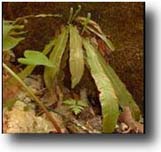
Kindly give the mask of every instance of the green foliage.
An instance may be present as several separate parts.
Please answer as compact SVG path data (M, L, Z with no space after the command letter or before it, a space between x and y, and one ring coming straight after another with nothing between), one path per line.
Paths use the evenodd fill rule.
M90 13L87 18L81 17L77 17L79 10L80 12L81 7L79 7L75 13L71 10L70 15L67 26L63 27L60 33L57 37L53 39L47 44L42 52L26 50L24 54L25 58L18 59L19 62L23 64L27 64L26 68L17 75L22 79L31 74L31 73L37 65L45 65L44 74L44 80L46 87L50 90L52 90L54 83L55 78L58 77L60 79L59 75L67 65L66 62L69 57L69 67L71 75L71 85L72 89L79 83L84 73L85 62L87 62L87 66L94 80L98 90L100 92L99 97L101 105L102 110L103 124L103 133L112 133L114 130L117 123L119 112L119 107L120 105L123 109L125 106L129 106L133 116L137 121L140 117L140 111L133 98L119 78L110 65L106 63L104 59L97 49L93 46L88 37L90 37L94 34L97 38L99 37L113 52L114 48L112 43L106 36L102 31L98 24L90 19ZM13 37L13 36L25 33L22 31L23 27L19 25L13 25L12 22L3 22L3 43L4 49L10 49L17 45L23 38L17 38ZM75 115L78 115L84 108L88 106L87 101L70 99L63 102ZM81 35L86 35L86 39L79 35L80 30L76 25L72 25L72 20L81 23L83 27ZM49 118L53 121L50 115L39 101L37 101L47 114ZM39 17L46 17L43 15L36 15ZM69 49L68 46L68 36L69 38ZM49 54L49 59L45 56ZM86 55L84 58L84 50Z
M116 96L115 92L110 80L106 74L105 73L98 59L96 52L95 48L91 45L89 40L85 39L84 39L83 43L86 50L87 57L87 61L90 69L91 74L95 81L97 87L100 93L99 97L100 99L102 109L103 121L103 132L109 133L113 132L117 122L119 111L118 104L118 100Z
M42 52L45 56L46 55L49 54L52 50L53 46L54 48L55 42L55 38L54 38L51 40L50 41L47 45L46 44Z
M68 38L68 33L69 29L68 27L64 27L64 28L61 33L57 38L55 42L55 45L51 53L50 54L49 59L52 63L54 66L54 68L49 67L45 67L44 74L44 80L47 88L50 89L52 88L53 84L53 82L57 73L59 72L60 65L63 54L66 47L67 42Z
M79 22L84 26L86 26L86 30L87 29L91 32L96 35L101 39L104 41L107 46L108 47L112 50L110 51L114 51L115 49L112 43L106 36L103 32L98 24L92 20L88 19L90 18L79 17L75 20L78 22Z
M100 38L104 41L108 48L109 47L113 52L115 49L111 41L107 38L106 39L106 35L104 33L100 33L88 26L87 25L87 29L98 36Z
M21 79L23 79L30 75L31 74L35 67L34 65L30 65L26 66L24 70L17 74Z
M82 45L82 39L79 34L79 31L78 31L76 26L70 25L70 57L69 61L71 76L72 84L72 88L73 88L78 84L81 79L84 72L84 61Z
M81 5L78 5L78 7L76 11L75 12L72 17L71 22L74 20L75 20L75 19L79 13L81 9Z
M16 46L19 42L23 40L25 38L19 37L14 37L15 35L17 36L23 34L25 32L23 30L23 33L22 32L22 31L24 27L25 26L19 25L13 25L13 22L9 21L3 21L3 50L9 50ZM19 30L21 31L16 31Z
M96 52L100 63L101 63L102 68L103 66L104 71L109 78L113 86L117 96L119 100L119 104L123 109L125 106L129 106L133 116L136 119L134 120L139 120L140 116L140 112L139 108L135 102L132 96L126 88L122 81L119 78L115 72L109 64L107 66L107 64L104 59L98 51Z
M24 54L25 58L19 58L18 61L19 63L29 65L43 65L49 67L54 67L54 66L50 60L41 52L32 50L26 50Z
M84 29L86 29L91 17L91 13L89 13L88 12L87 17L84 23L83 22L83 26L82 33L86 30Z
M72 112L76 115L78 115L84 108L88 106L87 103L81 100L78 100L71 99L63 101L63 104L67 105Z
M3 36L9 35L8 34L13 27L12 22L13 21L7 21L3 20Z
M23 79L29 75L31 74L35 67L35 65L29 65L27 66L26 67L23 71L22 70L19 74L18 72L18 76L22 79ZM42 52L45 56L46 54L47 56L48 52L49 54L52 49L55 43L55 40L53 39L46 45L45 46Z

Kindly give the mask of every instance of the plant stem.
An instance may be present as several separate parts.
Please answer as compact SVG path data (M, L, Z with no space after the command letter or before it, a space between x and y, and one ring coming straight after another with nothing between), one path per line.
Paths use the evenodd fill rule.
M73 8L70 8L70 13L69 18L67 23L70 24L71 22L71 21L73 14Z
M17 74L13 71L4 63L3 62L3 67L18 81L26 90L33 98L36 102L42 109L46 114L49 120L51 121L58 133L61 133L61 130L55 119L53 117L48 111L47 109L42 102L38 99L27 85L23 82L19 76L17 76Z
M91 13L88 13L87 15L86 22L85 20L83 28L81 34L82 35L83 34L88 24L91 17Z
M71 22L76 18L81 9L81 5L78 5L78 8L73 16L71 20Z

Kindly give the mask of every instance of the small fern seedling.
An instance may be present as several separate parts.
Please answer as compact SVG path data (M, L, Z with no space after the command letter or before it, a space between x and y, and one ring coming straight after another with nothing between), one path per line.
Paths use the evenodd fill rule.
M83 109L89 105L85 104L87 103L81 100L68 99L70 100L66 100L62 103L69 107L70 110L76 115L80 114L82 110L85 110Z

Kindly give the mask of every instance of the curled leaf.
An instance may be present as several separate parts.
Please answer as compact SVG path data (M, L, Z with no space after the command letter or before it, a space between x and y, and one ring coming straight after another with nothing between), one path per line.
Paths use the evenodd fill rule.
M95 30L102 34L103 33L99 25L94 21L90 19L88 21L88 25L92 26ZM87 20L88 19L84 17L80 17L80 16L76 18L76 21L79 22L84 25Z
M119 120L122 124L122 122L126 124L127 126L128 124L129 130L129 131L133 131L137 133L144 133L144 131L143 124L140 123L134 120L134 118L133 118L129 107L125 106L122 113L121 113L119 117Z
M107 47L108 47L112 50L110 51L114 51L115 49L112 43L106 36L103 32L102 34L99 33L95 30L88 26L87 25L87 29L98 36L100 38L106 43Z
M85 48L87 56L87 60L90 70L92 76L100 93L99 97L100 99L102 109L103 121L103 132L106 133L112 133L114 130L115 126L117 122L119 111L118 104L118 100L115 94L115 92L112 85L110 80L105 73L101 65L97 56L95 48L90 44L89 40L84 39L83 44Z
M103 32L98 24L92 20L88 20L88 26L85 27L91 32L95 34L106 43L107 47L109 47L111 50L112 51L116 50L115 49L113 44L112 43L106 36ZM83 17L77 17L76 21L79 22L84 26L84 24L85 24L87 19Z
M81 38L77 29L76 26L74 26L70 25L70 61L69 59L70 70L72 78L72 88L73 88L78 84L82 77L84 70L84 60L83 55L82 42L82 38Z

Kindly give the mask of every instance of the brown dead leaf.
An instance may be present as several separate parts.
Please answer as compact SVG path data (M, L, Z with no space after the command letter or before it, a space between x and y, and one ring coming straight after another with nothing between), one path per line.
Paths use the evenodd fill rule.
M8 83L8 81L10 77L5 71L3 74L3 102L4 102L11 99L15 98L17 94L21 88L20 85L15 83L14 85Z
M134 120L134 118L133 118L129 107L124 107L124 109L122 113L120 114L119 119L120 124L121 123L125 123L129 128L129 132L142 133L144 133L143 124L140 123Z

